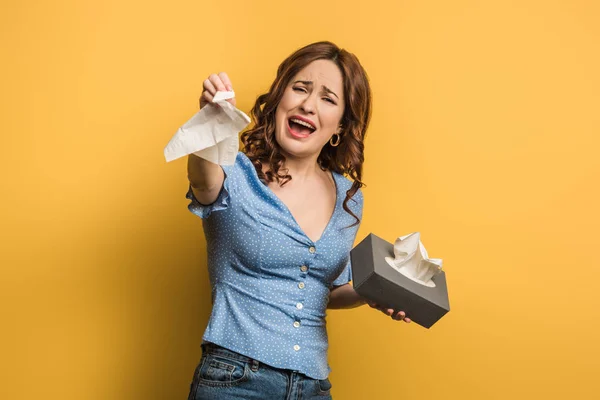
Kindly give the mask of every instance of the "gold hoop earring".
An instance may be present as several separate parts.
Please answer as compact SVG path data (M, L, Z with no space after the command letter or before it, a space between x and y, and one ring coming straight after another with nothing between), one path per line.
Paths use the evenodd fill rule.
M335 143L332 142L333 136L331 137L329 142L332 147L336 147L340 144L341 140L341 135L340 137L339 133L335 133L334 136L337 136L337 139Z

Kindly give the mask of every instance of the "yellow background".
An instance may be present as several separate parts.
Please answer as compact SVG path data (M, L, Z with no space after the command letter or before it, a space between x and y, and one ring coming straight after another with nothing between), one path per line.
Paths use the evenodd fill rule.
M339 399L596 399L600 388L598 227L600 196L600 7L597 1L334 1L53 1L2 1L0 12L1 52L0 239L1 399L185 399L200 352L199 344L210 310L201 221L187 211L185 160L165 163L162 150L172 135L196 110L203 79L213 72L227 71L234 84L240 108L248 112L256 97L267 89L281 60L299 47L317 40L331 40L357 54L370 76L374 97L374 112L366 143L364 219L357 240L372 232L392 242L399 235L419 230L431 257L444 258L452 310L430 330L393 321L371 308L329 312L333 395Z

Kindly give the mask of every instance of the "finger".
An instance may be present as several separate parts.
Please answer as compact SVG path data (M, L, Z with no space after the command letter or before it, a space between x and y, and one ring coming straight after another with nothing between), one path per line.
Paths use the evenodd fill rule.
M397 320L399 321L404 319L405 315L402 311L400 311L393 316L391 317L395 320Z
M211 74L209 77L209 79L210 81L217 90L218 91L226 91L226 89L224 85L219 76L215 74Z
M202 96L208 103L212 103L214 96L207 91L205 91Z
M393 309L388 309L384 312L389 316L392 316L394 311Z
M201 96L200 99L200 108L203 108L205 105L210 104L212 103L213 97L208 91L204 91Z
M213 83L212 83L210 79L206 79L203 83L204 89L210 93L213 97L216 94L217 90Z
M406 323L410 323L411 321L411 319L409 318L404 318L404 320Z
M218 74L218 75L225 86L226 90L231 91L233 91L233 87L231 82L228 76L225 72L222 72Z

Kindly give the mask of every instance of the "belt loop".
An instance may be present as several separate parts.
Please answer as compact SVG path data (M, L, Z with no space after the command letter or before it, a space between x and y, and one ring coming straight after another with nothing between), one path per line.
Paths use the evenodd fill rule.
M252 362L251 369L253 372L257 372L259 368L259 361L252 359Z

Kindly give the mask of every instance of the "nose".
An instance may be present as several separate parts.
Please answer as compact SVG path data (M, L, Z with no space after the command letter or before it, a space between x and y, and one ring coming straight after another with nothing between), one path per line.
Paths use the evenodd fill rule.
M303 100L303 101L300 106L301 109L308 114L313 114L315 113L316 103L317 94L314 92L310 94Z

